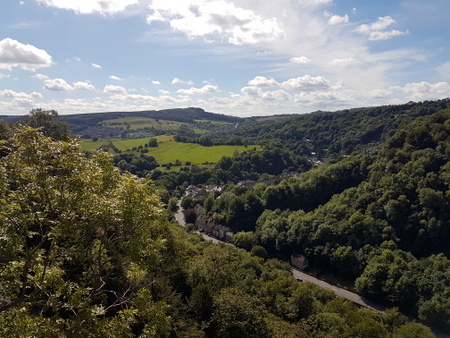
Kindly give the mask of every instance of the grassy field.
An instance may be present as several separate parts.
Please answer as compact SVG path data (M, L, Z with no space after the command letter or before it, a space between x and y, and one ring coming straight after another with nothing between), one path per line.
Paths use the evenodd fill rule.
M174 141L173 136L163 135L154 137L158 140L158 147L154 148L145 148L150 151L145 155L153 156L160 165L171 163L175 163L177 160L182 162L183 164L188 161L197 165L202 164L207 162L211 163L215 163L219 161L222 156L231 156L236 152L241 152L255 148L261 151L261 146L217 146L205 147L197 144L189 143L179 143ZM115 147L122 151L130 150L134 147L142 146L149 141L149 138L141 138L137 139L117 139L111 140ZM82 140L81 145L82 150L91 150L98 149L101 145L108 144L110 141L102 141Z
M150 118L131 117L127 118L123 118L102 121L104 126L121 128L125 128L129 126L131 130L137 130L145 128L151 128L163 130L176 130L180 128L184 123L174 121L164 120L158 120Z

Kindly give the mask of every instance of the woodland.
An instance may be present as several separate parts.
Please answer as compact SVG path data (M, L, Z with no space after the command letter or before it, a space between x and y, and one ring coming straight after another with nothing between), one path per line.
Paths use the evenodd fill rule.
M223 158L211 168L185 164L176 171L163 170L143 152L81 151L76 128L66 122L54 111L34 110L17 122L0 121L0 336L17 337L435 337L428 325L450 332L450 165L450 99L334 112L320 112L269 119L233 119L227 129L204 121L216 117L195 109L189 113L200 113L203 117L190 117L193 125L207 125L215 132L199 133L189 124L172 132L179 142L203 143L208 146L228 144L261 145L263 150L251 149ZM312 283L300 282L293 278L288 260L293 252L307 256L312 270L331 273L349 280L359 294L389 306L386 312L378 312L359 307ZM235 246L213 244L174 222L173 213L180 198L185 211L202 204L205 218L233 229ZM207 185L221 186L220 190L191 197L182 197L190 184L204 189ZM147 169L133 172L132 168L139 160L151 163Z

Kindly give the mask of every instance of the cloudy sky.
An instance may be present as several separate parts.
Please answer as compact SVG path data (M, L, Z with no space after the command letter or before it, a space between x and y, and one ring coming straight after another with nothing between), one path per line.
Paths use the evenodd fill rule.
M55 109L61 114L158 109L181 107L200 107L208 111L238 116L269 115L284 113L306 113L318 110L335 110L354 107L393 104L450 97L450 0L124 0L2 0L0 15L0 114L25 114L34 108Z

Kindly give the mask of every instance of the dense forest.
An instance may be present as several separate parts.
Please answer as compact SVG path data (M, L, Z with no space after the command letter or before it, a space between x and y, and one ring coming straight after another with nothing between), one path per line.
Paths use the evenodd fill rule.
M261 151L252 150L219 160L214 169L186 166L179 171L161 172L149 158L145 171L130 172L140 159L128 154L111 155L102 151L82 153L71 129L52 111L35 110L14 125L0 120L0 335L7 337L391 337L433 337L431 330L422 324L410 321L401 311L417 316L425 322L448 329L450 322L449 200L450 188L449 153L450 117L449 100L339 112L336 124L323 125L315 134L303 134L302 127L291 122L293 139L263 132L251 135L250 130L261 128L281 132L285 118L248 126L248 140L267 139L267 146ZM206 217L233 229L237 247L213 244L173 223L171 209L190 183L201 187L212 183L223 188L184 203L187 208L202 203ZM289 264L282 262L294 252L308 256L313 268L326 270L353 280L359 293L390 305L391 309L381 313L358 307L311 283L299 282L293 278ZM374 128L370 115L386 124L361 142L368 129ZM328 157L315 153L330 148L334 137L340 144ZM315 113L310 116L291 118L306 122L333 113ZM365 124L350 126L351 121L360 121L354 116L364 116ZM252 186L236 185L240 180L253 180ZM319 165L311 158L311 151L324 161ZM230 139L242 131L238 128L229 132Z
M272 256L288 258L294 252L308 256L312 266L355 280L356 290L361 294L401 309L430 323L450 327L449 278L450 267L448 239L450 235L450 176L448 159L450 154L450 109L446 108L431 115L418 117L381 143L373 153L360 152L335 163L319 166L295 178L291 178L274 185L259 184L251 188L230 186L219 195L215 194L207 196L203 201L205 216L232 229L236 233L234 242L243 247L262 246Z

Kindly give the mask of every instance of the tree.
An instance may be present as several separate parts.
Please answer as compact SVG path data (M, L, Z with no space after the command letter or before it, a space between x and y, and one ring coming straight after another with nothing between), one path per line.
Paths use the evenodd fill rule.
M158 147L158 144L157 139L153 138L150 138L149 143L148 141L148 146L151 147Z
M431 338L435 337L430 328L423 325L419 323L406 323L394 331L392 338Z
M79 150L79 145L73 141L56 141L29 127L23 127L18 130L8 145L8 155L0 159L0 286L0 324L2 335L13 336L15 332L23 332L30 321L43 326L40 331L51 330L59 335L101 336L105 334L104 330L115 330L117 335L126 337L131 334L132 325L139 324L143 333L153 329L162 334L168 330L169 319L166 313L167 309L163 302L154 301L145 288L152 286L153 279L151 273L158 265L165 249L166 238L152 233L160 220L161 205L148 181L128 174L122 175L113 165L108 155L104 153L96 153L87 159Z
M224 289L214 300L214 304L211 324L210 329L212 336L217 337L231 338L238 337L256 337L254 338L270 337L270 333L268 329L267 324L264 320L263 308L256 298L250 296L235 288Z
M187 209L192 208L194 207L194 203L193 198L189 196L184 196L181 202L181 207L186 210Z
M52 138L56 140L60 140L67 141L73 136L69 128L69 124L59 121L59 116L57 111L53 110L44 110L39 108L31 110L29 114L23 118L22 123L34 128L40 128L44 135Z
M256 244L256 237L255 233L251 232L239 232L237 233L236 233L233 239L236 246L242 248L246 249L247 251L251 250L253 245Z
M12 126L7 122L3 120L0 120L0 140L5 140L11 137L13 130Z

